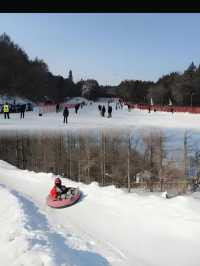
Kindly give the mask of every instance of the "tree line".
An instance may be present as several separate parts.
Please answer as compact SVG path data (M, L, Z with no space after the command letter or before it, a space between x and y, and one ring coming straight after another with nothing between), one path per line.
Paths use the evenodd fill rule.
M200 165L199 151L197 147L192 145L189 133L185 132L183 139L183 144L179 153L179 157L174 158L175 150L171 151L167 149L167 143L170 139L161 130L157 132L128 132L118 131L108 132L104 130L99 130L93 134L86 134L79 132L75 134L71 132L64 135L58 134L46 135L42 134L30 135L20 135L16 132L15 136L0 135L0 158L22 169L27 169L42 172L50 172L64 176L73 180L88 183L95 181L103 186L112 184L118 187L126 187L129 189L140 186L144 186L151 190L160 189L162 179L168 185L172 183L175 184L180 181L187 179L190 174L191 161L194 165L197 171ZM138 177L141 179L136 183Z
M64 100L67 97L85 96L86 98L94 100L99 97L104 97L117 96L125 98L128 101L134 103L142 103L149 104L153 101L154 104L168 105L170 101L174 105L185 106L189 105L194 106L200 106L200 66L195 66L193 62L190 65L183 73L173 72L162 77L156 82L151 81L133 80L125 80L116 86L105 85L107 86L100 85L95 79L75 81L74 83L72 71L70 70L66 77L59 75L55 75L50 72L47 65L42 59L36 58L32 60L29 58L25 51L12 41L10 37L4 32L0 37L0 95L15 96L19 96L27 98L34 101L41 101L50 100L60 102Z

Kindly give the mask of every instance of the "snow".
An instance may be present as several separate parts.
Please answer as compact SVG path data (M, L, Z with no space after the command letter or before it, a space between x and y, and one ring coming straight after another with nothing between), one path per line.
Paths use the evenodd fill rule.
M83 197L76 205L63 209L51 209L46 204L46 197L53 184L55 176L50 173L37 173L25 170L21 170L3 161L0 161L0 193L1 199L0 210L1 214L0 219L0 265L36 265L101 266L161 266L175 265L180 266L198 266L200 258L199 248L200 242L200 196L197 191L194 195L180 196L169 199L163 198L161 193L150 193L136 192L128 193L123 189L118 189L113 186L101 187L95 182L88 185L62 178L64 185L79 187L83 193Z
M133 109L129 112L125 105L122 111L121 109L115 110L115 103L112 103L113 109L112 118L107 118L107 112L105 117L101 117L98 110L99 103L97 102L90 105L84 106L83 109L80 108L76 116L74 108L69 110L68 124L67 125L63 123L63 117L62 112L58 113L54 112L42 114L44 116L39 116L38 108L35 108L33 112L26 112L24 119L20 119L20 114L10 114L11 119L4 119L3 114L0 115L0 131L7 131L36 132L46 130L49 132L54 132L56 131L61 132L82 130L111 129L143 129L157 129L172 130L178 129L183 131L190 129L199 132L200 128L200 114L179 113L151 112L150 114L145 110ZM107 107L107 103L105 103L106 109Z
M83 193L82 199L76 204L68 208L62 209L51 209L46 204L46 197L53 184L55 176L51 173L37 173L26 170L21 170L5 162L0 160L0 194L1 198L0 211L0 265L8 266L12 265L61 266L157 266L199 266L200 255L199 251L200 239L200 192L185 196L179 196L166 199L166 193L145 193L141 191L129 193L124 189L118 189L114 186L100 187L95 181L89 185L74 182L68 179L63 179L63 183L68 186L79 187ZM51 133L89 131L104 129L109 131L114 130L140 130L144 133L161 129L169 134L173 135L173 144L175 148L182 144L184 131L190 131L197 148L199 144L200 114L151 112L134 109L129 112L126 106L122 109L115 110L115 103L110 103L113 107L112 118L101 117L98 110L98 105L104 103L102 98L102 102L85 105L76 115L74 109L70 109L68 124L64 126L62 113L50 112L38 117L38 108L34 108L34 112L27 112L24 119L20 119L20 114L10 114L11 120L6 120L0 114L0 133L5 134L40 133L44 131ZM84 98L75 98L68 102L72 103L82 102Z

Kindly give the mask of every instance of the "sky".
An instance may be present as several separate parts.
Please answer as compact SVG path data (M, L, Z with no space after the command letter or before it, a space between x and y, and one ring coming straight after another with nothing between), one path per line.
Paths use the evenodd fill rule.
M75 83L82 78L86 79L90 78L95 79L102 85L118 85L122 80L129 79L136 79L156 81L160 77L165 74L175 71L183 72L189 65L193 61L196 65L200 65L200 14L152 13L143 14L139 13L114 13L110 14L96 13L57 13L17 13L0 13L0 34L6 32L11 38L16 43L25 50L31 60L37 57L44 60L53 74L67 77L71 68Z

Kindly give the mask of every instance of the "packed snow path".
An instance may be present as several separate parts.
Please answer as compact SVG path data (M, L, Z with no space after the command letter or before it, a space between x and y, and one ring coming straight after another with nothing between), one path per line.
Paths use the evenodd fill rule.
M63 178L64 185L79 186L83 193L83 198L76 205L63 209L52 209L46 206L45 199L53 183L54 177L51 173L36 173L24 170L20 170L0 160L0 188L1 202L0 209L1 213L0 224L0 246L4 248L0 249L0 265L43 265L47 266L54 265L59 266L63 265L92 266L161 266L175 265L180 266L199 266L200 256L199 252L200 238L200 201L198 193L194 196L180 196L169 200L162 198L160 194L143 194L129 193L111 186L102 188L95 183L88 185L73 182Z

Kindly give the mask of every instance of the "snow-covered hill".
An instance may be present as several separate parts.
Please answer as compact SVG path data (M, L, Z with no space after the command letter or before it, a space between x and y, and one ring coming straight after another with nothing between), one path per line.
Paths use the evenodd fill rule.
M200 202L199 195L191 196L180 196L169 200L165 199L159 194L150 193L144 194L130 193L112 186L106 187L100 187L95 183L88 185L73 182L63 178L64 185L79 186L83 193L82 200L73 206L63 209L52 209L46 206L45 199L53 183L54 177L51 173L36 173L25 170L20 170L4 161L0 161L0 194L1 198L0 211L0 266L21 265L48 266L52 265L85 266L153 266L199 266L200 256L199 250L200 240Z

